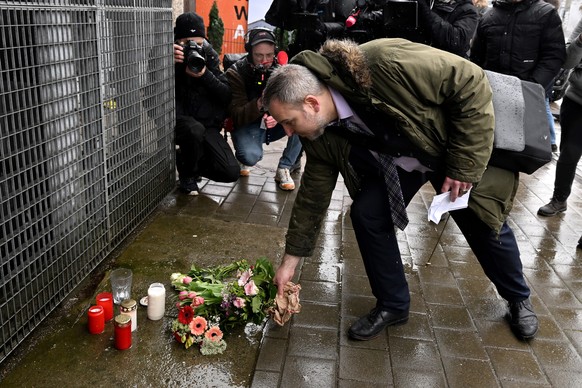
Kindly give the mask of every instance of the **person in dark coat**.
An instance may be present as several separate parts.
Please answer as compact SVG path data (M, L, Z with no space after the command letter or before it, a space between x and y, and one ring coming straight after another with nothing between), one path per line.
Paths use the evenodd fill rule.
M560 118L561 130L560 153L556 167L553 195L549 203L541 207L538 211L539 215L550 217L567 210L567 200L571 193L577 167L582 155L582 20L580 20L569 38L567 46L567 58L562 68L573 70L569 78L569 85L560 107ZM582 236L578 243L578 247L582 249Z
M191 11L177 17L174 32L175 91L176 111L175 141L178 148L176 161L179 178L179 188L188 195L199 195L199 190L197 182L202 176L220 182L233 182L239 178L239 166L232 150L220 132L223 126L227 107L231 99L231 91L225 76L220 69L219 56L205 37L205 28L203 18Z
M458 55L468 59L468 53L473 35L478 22L479 15L471 0L436 0L432 1L426 0L418 0L418 4L420 25L419 30L420 32L417 38L409 37L409 39L435 47ZM387 37L407 37L405 36L400 36L396 30L393 34L387 34Z
M562 22L556 9L550 4L542 0L498 0L493 3L492 9L483 16L478 25L471 49L470 59L484 69L515 76L523 80L537 83L543 86L547 96L551 94L554 80L559 72L566 55L565 48L565 40L562 28ZM552 146L552 152L556 149L555 133L553 127L553 117L550 110L548 97L546 97L546 108L548 119L548 131Z
M485 69L504 74L515 76L522 80L538 83L543 86L545 90L552 87L552 83L564 62L566 55L564 34L562 28L562 22L555 8L551 5L542 0L498 0L493 3L493 8L483 16L479 23L472 43L470 57L471 61Z
M278 69L271 75L263 95L263 104L288 133L300 135L307 158L305 169L293 208L286 237L285 254L274 278L281 296L302 258L312 256L339 173L353 201L350 210L351 220L376 304L370 313L357 320L347 332L351 339L367 340L378 336L387 326L406 323L409 317L410 296L394 228L405 229L407 222L405 206L428 179L437 192L450 192L451 202L468 195L468 208L451 212L451 216L458 225L486 274L509 305L509 324L516 336L524 340L533 338L538 330L538 321L530 300L530 291L523 274L517 240L506 221L518 187L519 173L488 165L491 156L495 123L491 87L484 72L480 67L457 55L403 39L385 38L358 45L352 41L327 40L318 53L306 50L295 56L289 64Z

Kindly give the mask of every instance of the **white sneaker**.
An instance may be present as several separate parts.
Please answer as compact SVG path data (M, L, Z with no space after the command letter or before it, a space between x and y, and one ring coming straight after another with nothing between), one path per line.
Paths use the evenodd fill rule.
M250 174L250 167L243 164L239 162L240 170L240 176L244 177L248 177Z
M291 191L295 189L295 184L292 178L291 177L289 169L283 168L278 168L276 173L275 180L275 181L279 183L279 188L283 189L281 190Z

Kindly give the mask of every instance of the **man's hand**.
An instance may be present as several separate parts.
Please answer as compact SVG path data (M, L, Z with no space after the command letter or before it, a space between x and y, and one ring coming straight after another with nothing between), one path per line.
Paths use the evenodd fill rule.
M267 129L270 129L276 126L277 125L277 121L271 116L266 113L263 116L263 120Z
M446 177L441 189L441 194L449 191L451 192L450 197L451 202L453 202L460 196L464 195L468 190L472 188L472 183L468 182L463 182Z
M174 44L174 63L183 63L184 61L184 56L183 47L177 44Z
M286 253L283 257L281 265L277 269L275 275L273 279L274 284L278 286L278 291L277 295L280 297L284 297L284 289L287 282L291 281L294 275L296 267L299 262L301 258L300 257L287 254Z
M192 77L197 78L201 77L205 72L207 68L205 65L200 71L196 73L192 71L189 67L186 67L186 74Z

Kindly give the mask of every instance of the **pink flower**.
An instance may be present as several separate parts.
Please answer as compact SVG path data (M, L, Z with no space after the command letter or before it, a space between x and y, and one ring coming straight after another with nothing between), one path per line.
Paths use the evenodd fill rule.
M207 323L206 319L200 316L197 316L193 318L193 319L189 324L190 329L192 334L197 336L202 335L205 331L207 327Z
M192 301L192 305L195 307L197 307L203 304L204 304L205 301L203 297L197 296L195 297L194 297Z
M238 308L242 308L244 307L246 303L245 299L239 297L235 297L237 298L233 301L233 305Z
M222 332L218 326L212 326L206 331L205 336L208 339L214 342L217 342L221 340L223 336Z
M257 294L259 290L253 280L251 280L244 286L245 294L251 296L252 296Z
M188 298L193 299L197 296L197 293L193 291L190 291L188 294Z
M243 272L238 280L238 285L242 287L246 285L251 277L252 276L252 272L250 269Z
M182 280L182 281L184 284L188 284L192 282L193 279L191 277L187 276L185 276Z
M188 291L180 291L179 295L179 299L182 300L186 299L188 296Z

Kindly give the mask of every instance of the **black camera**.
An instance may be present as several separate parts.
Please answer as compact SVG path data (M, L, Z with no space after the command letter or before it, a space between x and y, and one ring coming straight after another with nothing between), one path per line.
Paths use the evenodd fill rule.
M195 41L190 40L183 46L184 50L185 63L191 71L195 73L199 73L206 66L206 62L204 50L202 45L197 44Z

